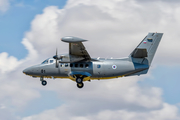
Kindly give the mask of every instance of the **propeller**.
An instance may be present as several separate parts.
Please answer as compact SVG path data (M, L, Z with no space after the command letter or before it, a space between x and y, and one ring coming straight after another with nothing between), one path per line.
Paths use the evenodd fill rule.
M55 59L56 59L56 68L58 68L58 64L57 59L58 61L57 49L56 50L56 55L52 57Z

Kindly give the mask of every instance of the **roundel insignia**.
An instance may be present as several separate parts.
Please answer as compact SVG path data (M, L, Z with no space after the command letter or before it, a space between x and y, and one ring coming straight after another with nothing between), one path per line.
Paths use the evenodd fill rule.
M115 65L113 65L112 68L115 69L118 67Z

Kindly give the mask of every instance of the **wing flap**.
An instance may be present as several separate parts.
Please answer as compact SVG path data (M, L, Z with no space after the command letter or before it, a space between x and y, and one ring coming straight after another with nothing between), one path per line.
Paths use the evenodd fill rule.
M69 54L72 55L81 56L87 60L91 60L91 58L84 46L81 42L77 42L79 43L69 43Z
M89 54L84 46L82 42L88 41L80 38L74 37L64 37L61 39L64 43L65 42L69 43L69 54L73 56L78 56L84 58L84 60L90 61L91 59L90 55Z

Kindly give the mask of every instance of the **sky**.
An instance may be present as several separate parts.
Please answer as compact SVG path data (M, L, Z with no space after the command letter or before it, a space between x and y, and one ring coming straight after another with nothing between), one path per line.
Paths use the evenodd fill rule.
M180 89L179 85L180 57L180 42L179 40L180 36L179 32L180 24L180 2L176 0L118 0L33 0L29 1L21 0L0 0L0 119L13 120L60 120L129 120L180 120ZM127 57L149 32L159 32L164 34L161 41L149 71L146 75L138 76L126 77L114 79L86 82L83 89L78 89L75 82L68 79L47 79L48 84L45 87L41 85L39 78L33 78L23 74L22 70L33 65L39 64L46 59L55 55L56 48L58 48L58 53L68 53L68 44L60 41L63 36L75 36L89 40L84 44L91 57L118 58L123 57Z

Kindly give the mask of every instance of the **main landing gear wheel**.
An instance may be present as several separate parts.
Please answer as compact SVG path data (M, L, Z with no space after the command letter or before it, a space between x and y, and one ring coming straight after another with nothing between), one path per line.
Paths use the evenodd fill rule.
M47 83L47 81L43 80L42 83L42 84L44 87Z
M79 88L83 88L84 84L85 83L77 83L77 87Z
M83 78L79 77L76 78L76 83L79 84L83 82Z
M77 87L79 88L83 88L84 84L83 81L83 77L77 77L76 79Z

